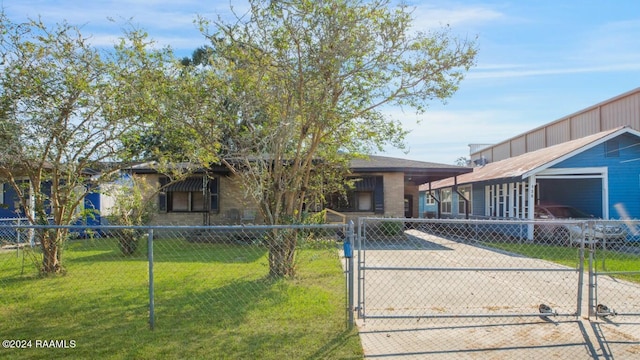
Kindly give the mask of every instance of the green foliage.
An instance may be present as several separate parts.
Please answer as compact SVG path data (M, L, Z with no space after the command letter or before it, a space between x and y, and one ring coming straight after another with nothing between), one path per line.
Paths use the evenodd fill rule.
M383 236L398 236L403 234L404 224L402 221L390 221L392 220L386 221L387 220L380 222L380 226L379 229Z
M132 159L131 153L123 144L123 139L140 129L150 119L161 119L168 116L164 90L170 87L170 52L165 49L155 50L144 32L134 28L127 31L113 49L101 50L94 48L81 33L79 28L65 22L48 28L41 20L32 20L22 23L14 23L2 12L0 16L0 55L2 62L0 73L0 137L3 141L3 150L0 154L0 177L16 190L21 208L32 224L46 224L51 220L58 225L74 224L80 217L79 211L86 195L117 177L120 169L128 167ZM54 236L42 236L43 273L63 272L59 253L67 236L61 231Z
M121 225L134 226L147 225L157 210L157 205L155 201L155 189L149 184L143 180L131 177L120 183L112 186L112 190L105 192L114 197L114 203L107 218L112 225Z
M429 34L412 31L411 11L402 5L394 9L388 0L362 2L358 0L314 1L278 1L250 0L250 14L229 22L200 20L200 28L211 42L207 67L190 67L186 75L200 77L200 86L210 91L192 91L193 96L212 115L194 123L203 131L214 128L220 130L216 139L224 139L217 150L224 163L239 179L244 186L246 196L260 206L263 217L270 224L288 223L292 217L299 221L305 204L309 199L321 203L326 192L339 188L352 158L378 150L389 144L402 147L406 133L399 120L387 117L382 108L391 105L408 106L422 113L430 100L445 100L456 91L465 71L475 63L476 50L474 42L454 38L447 28ZM279 258L293 258L285 254L277 254ZM209 147L204 137L201 147Z
M201 93L207 97L203 101L215 115L205 124L221 129L224 139L219 150L221 157L236 160L224 163L240 176L248 195L261 205L267 222L276 224L286 222L287 217L300 217L304 202L311 198L321 199L323 190L337 188L347 169L348 160L361 153L369 153L388 144L401 146L405 131L398 120L385 117L382 106L399 105L412 107L422 113L430 100L448 98L454 93L466 70L474 64L476 52L474 41L459 40L450 35L449 29L427 34L411 31L411 11L403 6L394 9L388 0L365 2L354 0L323 2L297 1L280 2L251 0L251 15L229 22L200 20L200 26L212 44L206 48L208 66L190 74L205 72L216 76L203 77L203 86L213 91ZM331 174L328 169L338 169L341 173Z
M155 191L148 183L134 178L129 178L123 183L118 185L114 185L110 195L114 196L114 203L107 218L111 225L139 226L148 224L158 208L155 200ZM143 240L143 233L140 229L121 229L114 232L118 240L121 252L125 255L131 255L135 253L139 245L139 242Z

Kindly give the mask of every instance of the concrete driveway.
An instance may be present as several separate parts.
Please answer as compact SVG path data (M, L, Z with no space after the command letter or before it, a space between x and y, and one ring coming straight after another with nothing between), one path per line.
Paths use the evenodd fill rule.
M366 358L405 359L640 359L640 316L621 315L589 319L588 303L589 299L588 276L584 273L581 300L578 285L581 274L577 270L542 260L528 258L448 239L411 229L402 240L387 242L369 241L368 250L360 255L364 261L364 319L360 318L357 322ZM600 297L614 302L606 304L627 313L640 313L640 285L601 276L597 278ZM558 316L538 316L540 304L549 305Z

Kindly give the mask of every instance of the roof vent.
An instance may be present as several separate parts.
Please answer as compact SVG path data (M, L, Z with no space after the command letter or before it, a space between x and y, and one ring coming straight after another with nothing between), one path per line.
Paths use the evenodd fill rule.
M488 162L486 158L486 157L483 156L478 159L474 160L473 159L473 163L477 166L483 166L487 164Z

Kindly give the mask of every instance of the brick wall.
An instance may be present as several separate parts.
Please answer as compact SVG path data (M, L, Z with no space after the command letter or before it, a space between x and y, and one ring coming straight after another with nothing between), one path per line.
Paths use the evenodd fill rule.
M246 209L257 212L258 206L244 196L244 191L238 180L232 176L219 176L219 211L209 213L209 224L234 224L241 223L240 218ZM413 196L413 211L414 217L418 217L418 186L410 183L405 184L404 173L380 173L367 175L382 175L384 179L384 217L404 218L404 198L405 194ZM195 226L204 225L206 220L202 213L191 213L169 212L156 214L152 221L152 225L186 225ZM347 213L348 220L355 220L360 216L374 216L374 212L358 212L356 213ZM147 175L149 181L159 183L157 175ZM249 222L259 224L263 221L257 213L257 219Z
M404 217L404 193L405 195L404 173L384 173L384 191L385 217Z
M244 192L239 182L233 176L219 176L219 210L210 212L208 218L209 223L213 225L218 224L238 224L242 222L241 218L246 210L250 210L257 214L258 206L243 197ZM151 221L151 225L184 226L198 226L205 225L207 220L205 213L173 212L160 212L155 215ZM150 183L154 183L159 187L159 175L154 174L147 175L147 178ZM263 223L259 217L249 222L253 223Z

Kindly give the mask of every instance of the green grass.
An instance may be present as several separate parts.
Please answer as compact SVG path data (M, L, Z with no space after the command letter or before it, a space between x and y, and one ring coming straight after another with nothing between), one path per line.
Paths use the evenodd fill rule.
M523 255L528 257L546 260L571 267L577 268L579 264L579 249L574 247L559 246L555 246L544 244L488 242L484 245L491 247ZM596 249L593 260L595 270L602 272L606 271L617 272L619 271L636 272L636 274L618 274L614 276L635 282L640 283L640 265L640 256L626 253L620 251ZM588 264L589 250L585 248L585 258L584 263L585 269L588 269Z
M0 331L3 339L52 340L75 340L76 347L71 349L0 349L0 358L25 359L43 358L172 359L184 358L205 359L359 359L364 356L356 329L348 330L346 322L345 281L335 244L309 247L298 254L296 279L268 279L267 251L263 247L242 245L195 244L180 240L157 240L154 246L155 330L149 328L148 264L145 257L146 246L141 246L137 255L130 257L121 256L114 239L95 239L70 242L63 255L67 275L44 278L36 277L34 267L27 258L23 268L22 253L13 252L0 254Z

